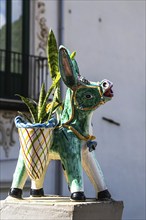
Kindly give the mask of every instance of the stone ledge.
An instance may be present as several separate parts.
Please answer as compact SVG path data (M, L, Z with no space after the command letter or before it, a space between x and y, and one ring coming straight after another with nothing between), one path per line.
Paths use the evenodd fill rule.
M99 202L94 199L89 199L85 202L71 202L69 197L49 196L44 197L40 197L32 198L29 197L22 200L15 199L7 196L6 200L2 200L1 203L0 214L1 220L23 220L21 219L30 220L85 220L122 220L123 205L123 201L107 202Z

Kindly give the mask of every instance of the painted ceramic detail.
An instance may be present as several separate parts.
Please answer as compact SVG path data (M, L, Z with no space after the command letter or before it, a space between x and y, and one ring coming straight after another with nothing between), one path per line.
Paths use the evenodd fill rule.
M51 144L48 144L48 159L39 178L32 178L31 191L31 196L44 196L43 187L45 173L49 163L52 160L60 160L63 166L64 172L71 194L71 200L76 201L84 201L86 198L84 194L84 188L82 167L84 169L94 186L97 193L97 199L102 200L110 200L111 196L107 189L101 169L95 157L94 151L97 144L94 137L91 132L91 119L93 111L97 109L101 105L112 99L113 95L112 89L113 85L110 81L105 79L100 82L93 82L89 81L80 75L78 64L74 58L64 46L59 46L59 68L62 80L68 88L66 94L63 110L58 112L59 115L58 120L58 124L53 131ZM22 192L27 176L28 176L27 167L22 147L14 175L11 189L10 189L9 195L17 198L22 198ZM25 141L24 145L26 145Z
M25 165L27 172L30 178L34 180L40 179L46 166L48 158L49 148L52 144L53 135L53 131L56 125L56 119L54 118L50 120L49 120L47 124L43 123L42 124L36 123L38 124L25 123L22 117L18 116L15 118L15 122L17 129L18 127L19 138L22 152Z

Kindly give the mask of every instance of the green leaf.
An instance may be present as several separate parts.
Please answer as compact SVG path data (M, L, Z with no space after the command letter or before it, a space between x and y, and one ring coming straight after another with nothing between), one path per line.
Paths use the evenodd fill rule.
M43 82L41 89L39 97L38 106L38 121L41 122L42 121L44 116L46 112L45 113L45 109L42 109L43 103L46 96L45 85Z
M37 108L35 108L33 104L29 99L30 98L26 98L22 96L17 94L17 97L18 95L21 99L23 103L24 102L28 108L33 120L33 123L37 123L38 121Z
M26 114L19 111L18 110L18 114L28 121L28 122L33 123L30 118L30 116L29 118Z
M49 67L50 75L53 81L56 79L57 75L60 75L59 69L58 58L58 49L56 39L54 34L52 30L49 31L48 46L48 63Z
M43 101L39 114L39 123L42 123L44 120L46 112L46 108L48 99L51 93L55 88L56 87L58 82L60 79L59 75L54 81L50 87Z
M55 90L53 100L51 104L51 108L50 108L48 116L48 121L50 119L55 108L56 102L57 102L58 90L59 89L58 86Z

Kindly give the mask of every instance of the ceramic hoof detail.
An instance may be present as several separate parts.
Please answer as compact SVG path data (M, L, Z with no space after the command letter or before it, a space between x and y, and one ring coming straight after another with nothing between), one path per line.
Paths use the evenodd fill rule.
M112 200L111 195L108 190L105 190L98 193L98 201L113 201L113 198Z
M8 193L8 195L14 198L22 199L22 189L16 188L11 188Z
M84 192L75 192L71 194L71 201L85 201L86 199L85 194L84 196Z
M30 192L30 196L35 197L40 197L44 196L44 192L43 188L39 189L31 189Z

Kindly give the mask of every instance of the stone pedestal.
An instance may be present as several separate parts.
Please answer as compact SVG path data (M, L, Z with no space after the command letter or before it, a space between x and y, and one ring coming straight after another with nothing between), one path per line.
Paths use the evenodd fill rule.
M5 200L1 201L0 218L2 220L39 220L95 220L122 220L123 205L123 201L107 202L98 202L93 199L89 199L85 202L72 202L69 197L47 196L46 197L26 198L20 200L9 197Z

